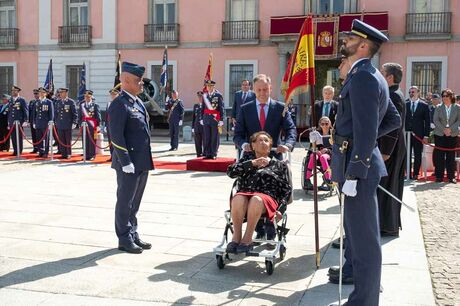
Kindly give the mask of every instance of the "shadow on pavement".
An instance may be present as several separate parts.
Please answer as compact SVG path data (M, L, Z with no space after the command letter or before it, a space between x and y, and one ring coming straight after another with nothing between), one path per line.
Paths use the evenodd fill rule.
M91 267L97 265L96 260L114 255L120 252L116 249L107 249L88 254L83 256L63 259L51 262L47 262L13 271L0 277L0 288L2 288L10 286L34 281L67 273L81 269Z

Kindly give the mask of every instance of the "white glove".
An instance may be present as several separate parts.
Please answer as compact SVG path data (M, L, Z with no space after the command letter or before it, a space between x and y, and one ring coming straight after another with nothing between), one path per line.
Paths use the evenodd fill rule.
M7 130L11 129L9 128L11 127L7 126Z
M192 133L194 133L194 129L192 127Z
M323 143L321 134L317 131L312 131L311 133L310 131L309 138L311 143L316 143L318 145L322 145Z
M183 122L181 119L179 122L179 126L182 126Z
M74 122L71 127L71 129L75 129L76 128L76 124Z
M133 173L135 172L135 168L133 164L134 163L131 163L127 165L122 167L122 171L126 173Z
M203 120L201 120L198 122L202 125L204 125Z
M33 128L36 129L36 124L33 124Z
M47 123L50 124L54 124L54 121L51 120Z
M224 125L224 122L223 121L219 121L218 125L219 127Z
M28 125L28 123L27 122L23 122L22 125L22 127L27 127Z
M351 197L355 197L357 193L356 186L357 188L357 180L346 180L342 188L342 192L346 195Z
M430 128L433 129L435 128L435 124L434 123L430 123Z

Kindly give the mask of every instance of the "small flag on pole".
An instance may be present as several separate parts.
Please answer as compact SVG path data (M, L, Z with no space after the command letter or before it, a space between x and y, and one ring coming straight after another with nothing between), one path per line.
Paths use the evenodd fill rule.
M118 55L118 57L116 65L116 76L115 74L114 84L113 88L117 89L120 85L121 83L120 79L121 71L121 54L119 50Z
M50 59L50 60L47 73L45 82L43 87L47 90L50 95L53 95L54 91L54 81L52 63L52 59Z
M79 87L78 94L78 101L80 102L84 100L84 95L86 91L86 67L85 63L83 63L83 67L81 71Z
M165 89L167 85L168 79L168 63L167 46L165 46L163 57L161 74L160 77L160 82L161 90Z

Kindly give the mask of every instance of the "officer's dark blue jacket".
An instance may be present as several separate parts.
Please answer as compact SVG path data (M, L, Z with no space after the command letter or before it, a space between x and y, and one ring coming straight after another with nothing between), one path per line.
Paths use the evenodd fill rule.
M223 121L224 115L224 107L223 98L221 94L216 89L212 94L208 95L207 98L213 110L218 112L220 118L217 121L217 117L212 115L213 114L206 114L205 112L208 108L205 103L204 100L205 96L203 96L202 109L202 118L204 125L208 125L217 126L219 121Z
M54 119L54 109L53 102L46 98L43 100L37 100L35 104L34 119L35 128L38 129L46 129L48 126L49 121L55 120Z
M392 103L389 103L389 91L387 83L381 74L371 63L369 59L363 59L348 74L340 93L338 111L335 126L335 133L339 136L352 140L352 145L347 149L345 154L341 153L339 144L334 142L331 167L334 182L344 182L348 176L361 179L382 177L388 175L380 152L377 146L377 138L398 128L401 124L401 119L398 112Z
M194 104L193 109L192 124L192 128L196 129L200 127L201 126L200 121L201 119L202 121L202 104L200 103L196 103L198 104Z
M154 167L151 153L150 140L149 120L147 111L140 100L137 103L127 92L123 92L115 99L111 103L108 110L110 119L109 122L109 130L111 137L112 145L114 149L112 160L112 168L119 170L133 162L136 172L150 170L154 169Z
M182 100L178 99L176 100L170 100L169 103L169 107L170 113L168 121L171 124L177 123L181 120L183 120L184 114L184 108Z
M55 105L56 109L55 110L55 122L57 129L61 129L65 130L72 129L72 124L78 124L78 115L75 100L68 98L64 100L61 99L56 101Z
M17 98L14 102L13 97L11 97L6 108L6 109L8 113L8 127L12 127L14 123L14 121L18 120L21 124L26 121L28 121L28 106L24 98L20 97Z

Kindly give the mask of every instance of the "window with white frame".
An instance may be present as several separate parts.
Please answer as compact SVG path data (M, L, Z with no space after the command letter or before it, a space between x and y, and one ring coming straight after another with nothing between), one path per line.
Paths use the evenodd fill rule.
M153 10L152 19L152 24L171 24L176 23L176 0L152 0L152 12Z
M412 11L415 13L433 13L444 12L447 7L447 4L445 0L412 0Z
M354 13L358 11L358 0L310 0L312 5L311 9L314 14L329 14L350 13ZM307 5L308 3L310 1L307 1Z
M442 89L441 87L442 75L442 61L418 62L413 61L412 64L411 85L415 85L419 88L422 96L425 96L427 92L440 93Z
M233 106L233 101L234 101L233 97L236 91L241 90L241 85L242 81L246 79L252 82L254 75L254 64L229 64L229 92L230 96L228 106L231 107Z
M70 89L68 95L73 99L77 100L78 96L78 92L80 84L81 75L83 67L83 65L67 65L66 68L66 87Z
M231 0L230 3L230 21L245 21L256 20L257 18L257 1L255 0Z
M0 0L0 28L15 28L16 26L16 14L15 1L13 0Z
M69 0L68 7L68 25L71 26L85 26L89 24L88 21L88 0Z
M0 66L0 95L3 94L10 94L11 89L14 84L14 67L12 66Z

